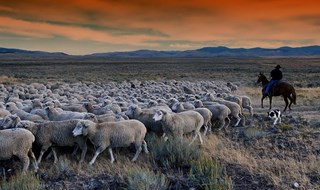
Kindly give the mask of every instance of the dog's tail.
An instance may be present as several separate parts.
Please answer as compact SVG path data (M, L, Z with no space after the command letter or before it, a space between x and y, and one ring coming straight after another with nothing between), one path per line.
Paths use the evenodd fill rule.
M292 88L292 95L293 103L296 104L296 93L294 88Z

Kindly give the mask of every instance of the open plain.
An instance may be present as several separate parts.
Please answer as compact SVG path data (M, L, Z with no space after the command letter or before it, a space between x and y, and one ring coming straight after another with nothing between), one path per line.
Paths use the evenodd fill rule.
M83 83L87 86L104 85L112 82L119 84L125 83L134 84L137 89L140 84L163 83L170 81L180 81L184 84L197 84L203 81L223 83L231 82L239 88L230 94L249 96L253 104L254 113L252 117L245 111L246 122L244 126L234 127L230 126L226 131L215 131L204 137L204 145L199 145L197 141L185 152L197 150L209 160L203 161L208 166L216 166L215 175L210 172L205 176L197 176L200 172L196 166L200 158L196 157L179 160L162 163L160 158L155 155L165 154L156 149L163 146L157 137L151 135L146 138L152 154L141 154L136 163L131 163L128 158L132 155L133 151L122 149L115 151L117 161L113 165L109 161L109 156L106 151L100 156L94 166L89 166L88 163L93 153L89 151L83 164L79 167L68 152L73 150L60 150L59 162L54 165L52 160L44 160L36 176L28 173L27 181L34 184L33 189L147 189L151 187L155 189L233 189L237 190L250 189L320 189L320 80L320 58L314 57L284 58L280 57L266 58L221 57L211 58L127 58L95 58L76 56L38 56L6 54L0 56L0 83L7 87L11 87L17 84L25 84L38 83L46 85ZM297 104L292 106L292 110L283 113L282 123L276 128L272 127L272 122L267 116L268 102L265 98L264 109L260 107L261 86L256 84L258 73L262 72L267 75L277 64L281 65L285 80L295 87L297 95ZM16 184L24 183L22 177L13 178L21 164L15 159L0 162L1 181L0 189L10 188L10 180ZM283 109L284 103L281 97L273 97L273 107ZM211 174L215 176L207 181L203 180ZM210 186L210 180L215 182L216 186ZM177 154L185 153L180 148ZM137 182L142 180L144 185ZM214 160L214 164L208 164Z

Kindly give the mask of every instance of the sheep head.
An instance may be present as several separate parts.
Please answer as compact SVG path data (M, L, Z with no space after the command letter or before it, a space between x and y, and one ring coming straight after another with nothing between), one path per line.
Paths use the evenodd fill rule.
M156 112L153 117L154 122L155 121L159 121L163 120L163 117L168 113L164 110L160 110L156 111Z
M6 116L1 124L2 129L4 129L16 127L17 123L21 121L20 117L15 114L13 115Z
M97 123L98 121L97 117L95 117L97 116L91 113L86 113L85 115L84 113L83 119L92 121Z
M90 122L92 121L86 120L82 120L84 121L79 121L76 126L72 132L74 137L82 135L85 136L88 134L88 129L90 125Z
M10 102L6 104L6 110L10 111L10 112L14 110L18 109L15 103L14 102Z
M33 122L32 121L24 120L23 121L19 121L16 125L16 128L22 128L26 129L30 131L32 131Z
M129 116L127 117L132 117L134 115L135 111L137 108L137 106L133 105L129 106L129 107L125 113L125 115Z

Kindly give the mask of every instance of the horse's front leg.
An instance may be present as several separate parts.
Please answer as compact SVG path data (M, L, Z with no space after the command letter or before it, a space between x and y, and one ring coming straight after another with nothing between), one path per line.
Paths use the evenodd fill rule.
M269 110L271 110L272 106L272 96L268 96L269 100Z
M264 108L263 103L263 101L266 96L262 95L261 102L261 108Z

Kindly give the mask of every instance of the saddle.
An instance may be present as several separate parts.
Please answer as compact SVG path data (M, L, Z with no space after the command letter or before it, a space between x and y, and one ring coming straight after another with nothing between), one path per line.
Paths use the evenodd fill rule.
M284 83L284 81L283 80L279 80L275 82L270 88L270 94L275 95L276 95L274 91L275 91L276 87L282 83Z

